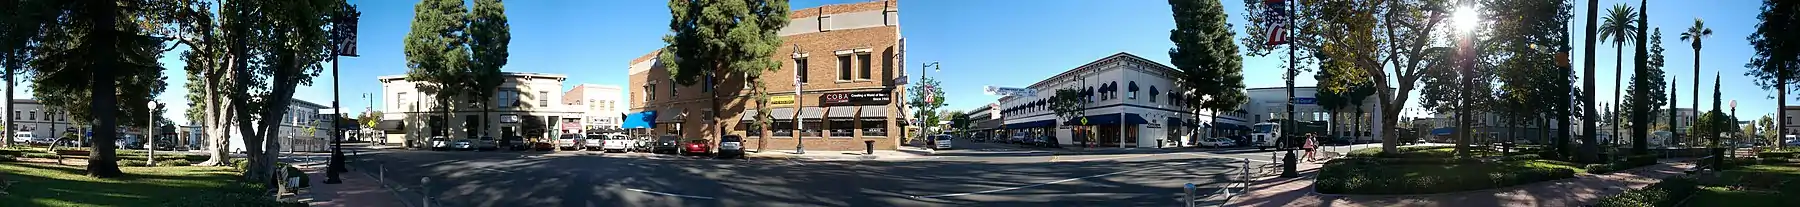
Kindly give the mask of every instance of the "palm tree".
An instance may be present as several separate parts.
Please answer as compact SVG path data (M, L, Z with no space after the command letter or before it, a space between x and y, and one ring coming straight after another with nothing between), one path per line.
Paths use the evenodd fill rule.
M1620 90L1623 76L1622 71L1622 53L1623 45L1634 41L1638 38L1636 32L1636 27L1633 8L1625 4L1617 4L1612 8L1608 9L1608 15L1603 17L1603 23L1599 25L1599 37L1602 41L1611 40L1615 47L1615 82L1613 103L1620 103ZM1618 124L1613 124L1613 130L1615 133L1613 136L1617 137Z
M1703 20L1696 18L1693 25L1685 32L1681 33L1681 40L1690 42L1694 50L1694 89L1692 93L1693 97L1692 107L1697 111L1699 110L1697 103L1701 100L1698 100L1699 83L1700 63L1700 54L1702 46L1702 39L1709 36L1714 32L1709 28L1705 27ZM1691 123L1698 123L1697 116Z

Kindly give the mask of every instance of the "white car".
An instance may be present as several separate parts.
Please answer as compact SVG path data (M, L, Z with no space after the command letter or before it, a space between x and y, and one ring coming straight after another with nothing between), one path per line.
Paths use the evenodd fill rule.
M27 132L17 132L12 138L14 143L33 143L40 140L35 138L33 133Z
M937 135L933 137L933 142L935 142L934 149L951 149L952 145L951 136L949 135Z
M607 135L601 135L606 138L600 146L605 152L625 152L633 148L634 141L621 134L611 134Z
M604 146L607 135L591 134L584 136L583 143L584 143L583 150L594 150L599 149Z
M1235 145L1231 140L1227 139L1219 138L1203 138L1199 141L1199 145L1203 147L1231 147Z
M557 139L557 147L565 149L579 149L585 147L585 143L582 143L580 135L576 134L564 134Z
M428 143L431 150L442 150L450 148L450 141L446 138L442 136L435 136L428 139Z

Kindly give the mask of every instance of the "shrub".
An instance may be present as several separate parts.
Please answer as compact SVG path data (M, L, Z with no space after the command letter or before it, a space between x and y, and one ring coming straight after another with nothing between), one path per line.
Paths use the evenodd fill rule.
M26 153L25 151L17 150L0 150L0 155L17 156L21 156Z
M179 198L170 198L162 201L160 206L207 207L252 206L278 206L282 207L301 206L306 206L305 204L292 202L282 202L274 199L273 197L266 195L260 184L236 183L232 183L223 190L215 191L205 191L195 192ZM205 202L195 202L197 201L207 201Z
M1368 148L1355 150L1346 155L1349 157L1378 157L1401 158L1420 158L1443 157L1435 154L1444 153L1448 153L1448 151L1442 151L1436 149L1453 149L1453 146L1405 146L1403 147L1398 147L1395 152L1383 153L1382 148Z
M1794 153L1795 152L1773 151L1766 151L1757 153L1757 157L1762 158L1775 158L1779 159L1792 158Z
M1605 198L1601 200L1593 206L1600 207L1652 206L1674 206L1697 191L1697 184L1694 180L1683 177L1672 177L1642 189L1627 191L1621 194Z
M148 166L146 162L142 160L119 160L118 159L117 164L122 167L146 167Z
M247 159L243 158L234 158L230 159L231 166L233 166L236 171L241 172L247 172L248 166L249 164Z
M53 154L45 153L26 153L21 157L32 158L53 159L55 159L59 157L59 156Z
M1510 161L1497 163L1482 163L1451 159L1435 159L1451 163L1430 163L1396 164L1397 160L1420 161L1424 159L1341 159L1329 162L1322 167L1315 183L1315 188L1322 193L1391 194L1423 194L1452 192L1503 187L1573 177L1575 172L1573 167L1565 166L1558 162L1548 162L1533 160Z
M187 166L191 166L192 164L190 161L182 159L177 159L173 160L159 160L156 164L156 166L163 167Z
M0 162L6 162L17 161L17 160L14 156L10 155L0 155Z
M1542 156L1535 154L1524 154L1520 155L1515 155L1506 157L1501 160L1508 161L1532 160L1537 160L1542 159Z

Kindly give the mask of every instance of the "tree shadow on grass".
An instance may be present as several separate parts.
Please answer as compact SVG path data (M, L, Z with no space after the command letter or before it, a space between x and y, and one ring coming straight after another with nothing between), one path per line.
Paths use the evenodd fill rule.
M236 181L235 172L192 169L168 169L188 171L170 173L188 173L183 175L169 175L149 174L146 170L160 170L128 168L125 176L105 179L87 177L79 167L48 164L16 163L0 163L0 177L16 182L7 190L8 196L0 196L0 203L17 204L25 204L29 206L136 206L153 205L157 203L173 203L191 194L202 192L217 191Z

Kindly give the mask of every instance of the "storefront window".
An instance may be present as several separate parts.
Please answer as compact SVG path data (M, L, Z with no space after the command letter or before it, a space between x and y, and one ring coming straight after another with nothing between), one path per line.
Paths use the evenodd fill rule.
M883 137L887 136L886 126L887 122L880 120L863 120L859 122L861 122L862 132L861 130L862 136L876 136Z
M802 129L799 130L802 137L819 137L823 136L823 125L821 121L815 120L805 120L802 124Z
M853 136L855 128L854 121L846 120L832 120L830 124L829 136L835 138L848 138Z
M776 121L772 123L771 131L774 137L779 138L791 138L794 134L794 123L791 121Z

